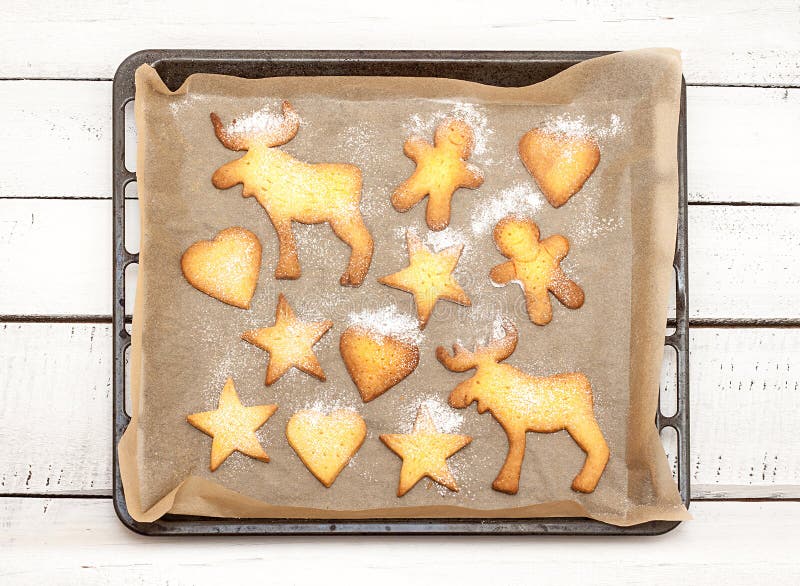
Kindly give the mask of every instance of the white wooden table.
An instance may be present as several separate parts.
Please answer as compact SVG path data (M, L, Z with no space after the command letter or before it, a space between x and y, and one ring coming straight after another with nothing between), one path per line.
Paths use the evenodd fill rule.
M383 583L484 582L511 584L560 579L598 582L683 580L692 583L800 583L800 432L800 235L800 158L800 2L783 0L769 2L618 0L609 6L580 1L562 5L527 2L395 3L385 6L367 0L331 2L237 2L211 8L186 0L167 6L158 1L53 3L42 1L5 4L0 19L0 415L0 583L99 583L113 581L189 583L254 576L273 584L345 581L356 575ZM130 533L116 519L110 502L111 428L111 203L111 77L119 61L141 48L622 49L644 46L672 46L683 49L688 90L692 454L691 466L694 520L659 538L322 538L148 539Z

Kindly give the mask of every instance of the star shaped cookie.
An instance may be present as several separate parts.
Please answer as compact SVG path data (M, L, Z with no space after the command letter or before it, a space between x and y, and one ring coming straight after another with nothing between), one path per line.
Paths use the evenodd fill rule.
M471 437L466 435L439 433L436 428L425 405L421 405L418 410L412 434L386 434L379 436L382 442L403 460L397 494L399 498L406 493L420 480L425 476L453 491L459 490L446 460L472 441Z
M318 322L303 322L298 319L283 294L280 294L276 310L275 324L272 326L249 331L242 334L242 339L270 353L265 384L272 385L293 366L325 382L326 377L312 348L333 325L331 319Z
M470 299L457 282L452 274L461 256L463 245L455 245L434 253L424 246L420 238L407 230L406 236L409 255L409 266L400 271L378 279L380 283L410 293L414 296L421 330L425 328L438 299L445 299L466 306L472 305Z
M404 144L404 153L416 163L417 167L412 176L399 186L393 194L391 200L396 210L402 212L407 211L427 196L426 223L431 230L438 231L447 227L450 220L451 200L455 191L462 187L474 189L482 185L484 179L481 171L465 161L471 156L475 143L474 134L471 128L466 122L456 119L450 119L440 123L435 132L433 145L419 137L410 138Z
M242 405L236 391L233 380L229 377L220 393L217 410L192 414L186 418L190 424L213 438L211 450L210 471L215 471L235 450L263 462L269 462L269 458L254 433L277 411L278 406L273 404L247 407Z

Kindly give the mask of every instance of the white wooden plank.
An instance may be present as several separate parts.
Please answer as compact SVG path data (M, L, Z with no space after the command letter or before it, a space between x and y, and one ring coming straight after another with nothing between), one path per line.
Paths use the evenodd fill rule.
M800 89L689 87L687 91L687 131L688 181L690 201L709 202L734 202L795 203L800 201L800 189L795 178L796 158L796 138L800 133Z
M5 140L0 143L0 156L5 163L0 179L0 197L109 197L111 188L110 163L111 139L111 84L107 82L33 81L0 81L0 111L6 112ZM794 140L800 133L800 89L691 87L687 90L689 174L690 200L706 202L799 202L800 197L794 176ZM30 156L47 144L46 160Z
M0 270L0 315L110 315L111 264L110 243L111 209L109 200L74 200L0 199ZM690 313L693 318L800 318L800 306L795 301L800 279L800 242L796 229L800 220L800 207L746 206L692 206L689 216ZM128 201L132 220L128 224L131 250L138 250L138 222L134 218L136 201ZM133 287L129 287L128 308L132 307Z
M143 48L265 48L264 38L270 48L366 49L371 48L438 49L594 50L639 48L649 46L674 46L684 51L686 77L691 83L726 84L798 85L800 81L800 52L797 41L800 30L796 1L782 0L757 4L743 0L708 3L624 0L611 3L522 2L511 0L492 4L491 10L478 0L462 2L413 2L400 11L395 5L357 0L342 4L304 0L292 3L292 10L266 8L262 2L247 0L237 3L236 10L220 10L218 6L186 0L166 4L152 0L130 4L84 1L79 8L40 1L10 4L0 22L0 77L109 78L126 55Z
M535 575L535 582L567 584L584 583L589 575L592 584L611 585L626 583L796 584L800 578L800 565L796 553L796 530L800 520L800 503L705 502L692 505L694 518L664 536L632 538L550 537L540 540L522 536L505 538L500 548L495 537L428 537L424 548L414 537L365 537L231 538L216 537L189 540L178 538L147 538L128 531L116 520L110 501L94 499L46 499L0 498L0 517L4 529L0 534L0 580L17 584L76 583L84 585L114 583L211 584L249 582L256 571L266 576L271 584L355 583L406 584L488 583L529 584Z
M15 440L16 450L0 450L0 493L59 494L110 494L111 341L110 326L103 324L8 324L0 324L0 394L4 399L0 415L0 445ZM694 498L800 497L800 437L795 431L795 408L800 378L800 368L795 358L800 355L800 329L700 329L691 330L691 468ZM674 360L666 359L661 384L674 397Z
M0 395L2 399L0 410L0 445L13 449L0 449L0 493L61 493L100 494L109 492L111 461L111 341L110 324L93 324L0 323Z

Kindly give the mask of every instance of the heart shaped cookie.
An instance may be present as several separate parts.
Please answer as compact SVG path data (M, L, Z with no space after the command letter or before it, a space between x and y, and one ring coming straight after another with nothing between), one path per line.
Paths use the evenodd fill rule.
M418 346L410 342L376 332L362 326L351 326L344 331L340 339L340 350L344 363L364 402L368 402L382 394L408 376L418 366L420 354Z
M256 235L242 227L232 227L221 231L213 239L196 242L185 251L181 259L181 269L188 282L200 291L227 304L244 309L249 309L250 303L256 288L261 261L262 248Z
M359 414L350 410L338 410L327 415L315 410L305 410L294 413L287 424L286 436L290 445L313 475L327 487L331 486L339 474L362 445L366 435L366 424Z
M558 208L568 201L572 195L578 192L597 167L600 159L600 150L594 139L588 136L576 136L535 128L526 133L519 142L519 154L525 166L534 178L540 189L552 206Z

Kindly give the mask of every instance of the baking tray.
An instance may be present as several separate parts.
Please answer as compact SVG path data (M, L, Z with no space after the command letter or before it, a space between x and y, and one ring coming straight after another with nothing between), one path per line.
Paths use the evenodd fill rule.
M672 521L653 521L629 527L619 527L586 518L474 519L367 519L349 520L216 518L168 515L152 523L140 523L130 517L125 504L117 456L117 445L130 420L125 410L126 352L132 342L126 327L125 302L125 268L138 261L138 256L125 249L125 188L137 178L125 165L125 105L135 98L134 73L139 65L146 63L153 66L170 89L176 90L190 74L204 72L251 78L283 76L323 76L346 75L436 77L452 78L505 87L530 85L544 80L583 60L605 55L610 52L566 52L378 51L238 51L216 50L146 50L131 55L118 68L113 81L113 317L113 500L116 512L123 524L136 532L149 535L400 534L516 534L655 535L665 533L680 523ZM688 291L687 236L686 127L685 82L682 82L681 103L677 150L679 173L679 214L674 266L676 274L676 316L667 320L675 332L665 337L665 344L676 350L677 411L669 417L659 410L655 415L655 425L660 430L670 426L676 431L678 486L684 503L688 506L690 501L689 455Z

